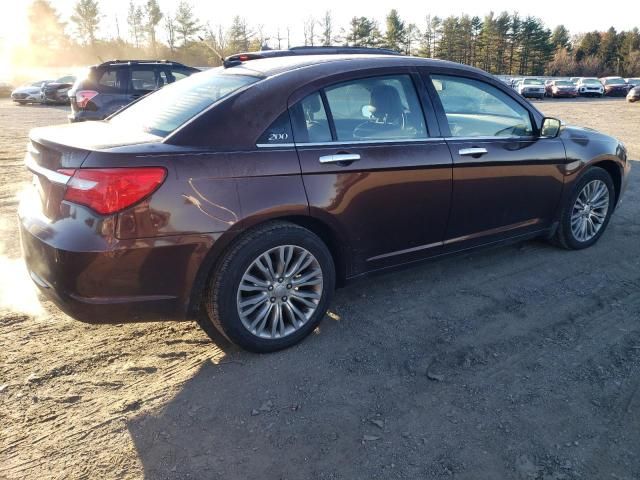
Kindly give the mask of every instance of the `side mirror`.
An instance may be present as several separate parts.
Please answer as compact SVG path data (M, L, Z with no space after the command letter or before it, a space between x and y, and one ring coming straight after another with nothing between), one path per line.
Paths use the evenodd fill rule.
M557 137L560 131L561 125L561 121L555 118L549 117L545 117L542 122L540 133L540 137L549 138L553 138Z

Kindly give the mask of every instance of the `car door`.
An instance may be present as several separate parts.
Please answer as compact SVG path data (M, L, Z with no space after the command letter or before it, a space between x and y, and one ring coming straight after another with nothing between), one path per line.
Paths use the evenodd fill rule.
M499 86L482 79L432 71L425 79L432 96L438 117L453 159L453 177L451 215L446 232L445 244L458 248L485 243L503 237L537 231L550 227L558 207L563 185L563 166L566 162L564 146L560 138L543 138L538 135L534 117L521 101Z
M341 232L349 246L353 268L346 274L353 275L411 261L436 253L441 246L448 218L451 189L451 156L443 138L439 136L434 115L428 131L417 87L422 88L420 76L401 73L358 78L326 86L308 95L291 107L295 142L312 216L322 218Z

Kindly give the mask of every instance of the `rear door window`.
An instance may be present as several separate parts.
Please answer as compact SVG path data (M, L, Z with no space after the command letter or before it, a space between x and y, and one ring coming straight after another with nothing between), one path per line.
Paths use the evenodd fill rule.
M126 72L122 69L111 68L109 69L100 70L96 72L96 79L95 83L98 85L100 90L105 93L122 93L126 92L127 80Z
M328 118L320 92L314 92L306 97L295 105L292 109L292 115L294 119L294 136L297 143L311 143L332 142L332 137L331 130Z
M398 140L427 138L427 133L423 113L411 77L407 75L373 77L346 82L325 89L327 101L335 127L337 141Z
M157 89L158 79L155 70L151 68L132 68L131 71L130 90L137 92L142 92L146 93Z

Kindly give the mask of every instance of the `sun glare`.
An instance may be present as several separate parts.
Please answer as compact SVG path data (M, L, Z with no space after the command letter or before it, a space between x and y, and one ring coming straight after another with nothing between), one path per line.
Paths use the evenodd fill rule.
M28 38L27 17L27 10L28 2L14 2L14 4L9 10L9 14L0 16L0 81L11 78L16 74L13 63L13 56L17 47L24 46L27 42Z

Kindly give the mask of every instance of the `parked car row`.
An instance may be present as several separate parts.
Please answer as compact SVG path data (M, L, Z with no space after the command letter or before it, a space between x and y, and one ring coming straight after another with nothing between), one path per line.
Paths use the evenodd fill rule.
M600 78L588 77L554 78L544 80L532 77L504 79L504 82L509 85L524 97L531 98L557 97L574 98L580 96L591 96L595 97L610 96L626 96L631 89L640 85L640 78L625 78L615 76Z
M70 104L72 111L69 121L101 120L140 97L171 83L186 77L200 70L179 63L161 60L113 60L89 67L84 74L78 76L66 75L55 80L40 80L17 88L11 92L11 99L17 103Z

